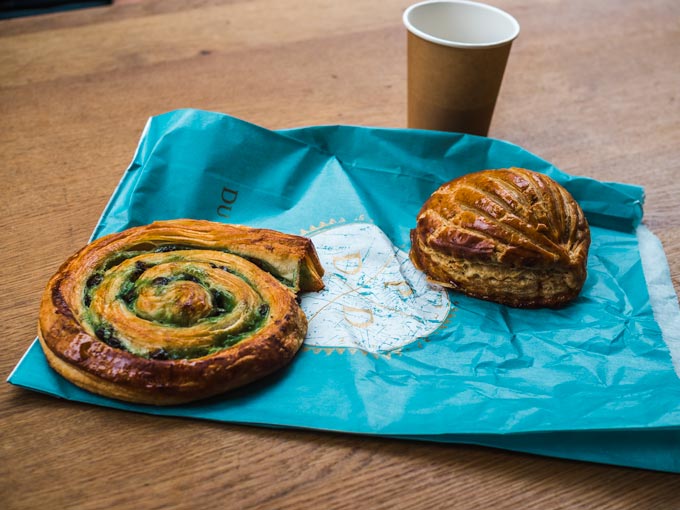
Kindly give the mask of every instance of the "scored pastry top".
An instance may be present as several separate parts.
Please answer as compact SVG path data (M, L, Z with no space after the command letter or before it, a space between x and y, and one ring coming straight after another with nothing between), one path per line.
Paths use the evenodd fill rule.
M519 168L480 171L461 177L442 186L428 199L418 217L418 225L430 245L451 254L485 261L524 266L580 263L587 249L588 226L581 208L564 188L545 175Z

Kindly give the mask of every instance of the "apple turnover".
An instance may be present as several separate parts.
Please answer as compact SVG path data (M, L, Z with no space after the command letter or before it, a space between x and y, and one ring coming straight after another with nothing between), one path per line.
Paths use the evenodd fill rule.
M415 266L426 273L430 280L474 297L516 307L530 308L543 307L558 307L572 300L580 293L586 278L587 259L590 242L590 230L582 209L565 188L546 175L521 168L506 168L468 174L444 184L431 195L418 214L416 228L412 230L410 257Z
M49 363L56 371L79 387L107 397L137 403L160 405L178 404L213 396L257 380L283 367L294 357L306 336L307 320L296 299L296 292L322 290L323 269L310 239L268 230L196 220L169 220L133 228L103 237L89 244L66 261L48 283L41 302L39 321L39 340Z

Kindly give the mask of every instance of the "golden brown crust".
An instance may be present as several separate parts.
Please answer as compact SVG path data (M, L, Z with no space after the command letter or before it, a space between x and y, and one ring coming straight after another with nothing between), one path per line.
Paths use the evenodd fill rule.
M560 185L546 175L520 168L509 168L472 173L444 184L425 202L417 218L417 226L411 233L412 248L409 255L415 266L425 272L431 280L472 296L517 307L557 307L575 298L579 293L585 280L590 231L582 210L570 194Z
M323 287L321 265L310 240L273 231L194 220L173 220L134 228L94 241L67 260L49 282L42 298L39 322L39 339L49 363L59 373L80 387L105 396L131 402L160 405L178 404L212 396L256 380L282 367L292 359L306 336L307 321L296 300L296 290L318 290ZM258 266L274 272L286 285Z

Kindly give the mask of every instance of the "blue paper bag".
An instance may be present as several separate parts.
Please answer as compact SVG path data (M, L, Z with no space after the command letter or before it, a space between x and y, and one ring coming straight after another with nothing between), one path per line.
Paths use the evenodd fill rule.
M134 158L96 226L93 238L160 219L195 218L264 227L312 237L326 270L324 291L303 296L302 306L309 320L309 332L300 353L291 365L273 376L220 397L184 406L157 408L114 401L78 389L50 370L38 344L34 343L10 377L11 383L69 399L140 412L280 427L296 427L446 442L470 443L553 456L680 472L680 382L672 360L679 366L680 315L661 244L642 224L644 190L635 186L567 175L547 162L511 143L470 135L369 127L325 126L273 132L223 114L181 109L149 120ZM521 310L475 299L432 285L408 261L409 232L424 201L440 184L472 171L517 166L548 174L571 192L587 214L592 236L587 280L579 298L562 309Z

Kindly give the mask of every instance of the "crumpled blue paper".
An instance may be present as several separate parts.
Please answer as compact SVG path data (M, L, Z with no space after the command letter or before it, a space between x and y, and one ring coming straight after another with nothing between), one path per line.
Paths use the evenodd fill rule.
M140 412L278 427L295 427L445 442L469 443L552 456L668 471L680 472L680 380L674 369L672 353L680 353L680 315L661 244L642 224L644 193L640 187L571 176L514 144L470 135L396 129L341 126L311 127L274 132L226 115L194 110L179 110L149 119L135 155L95 229L93 238L160 219L197 218L269 228L312 237L326 265L327 294L304 296L303 308L311 319L307 343L290 366L267 379L206 402L167 408L132 405L103 398L78 389L51 370L35 341L9 378L11 383L67 399ZM566 187L585 210L592 232L587 281L579 298L560 310L518 310L427 286L408 261L409 234L422 203L442 183L474 170L519 166L546 173Z

